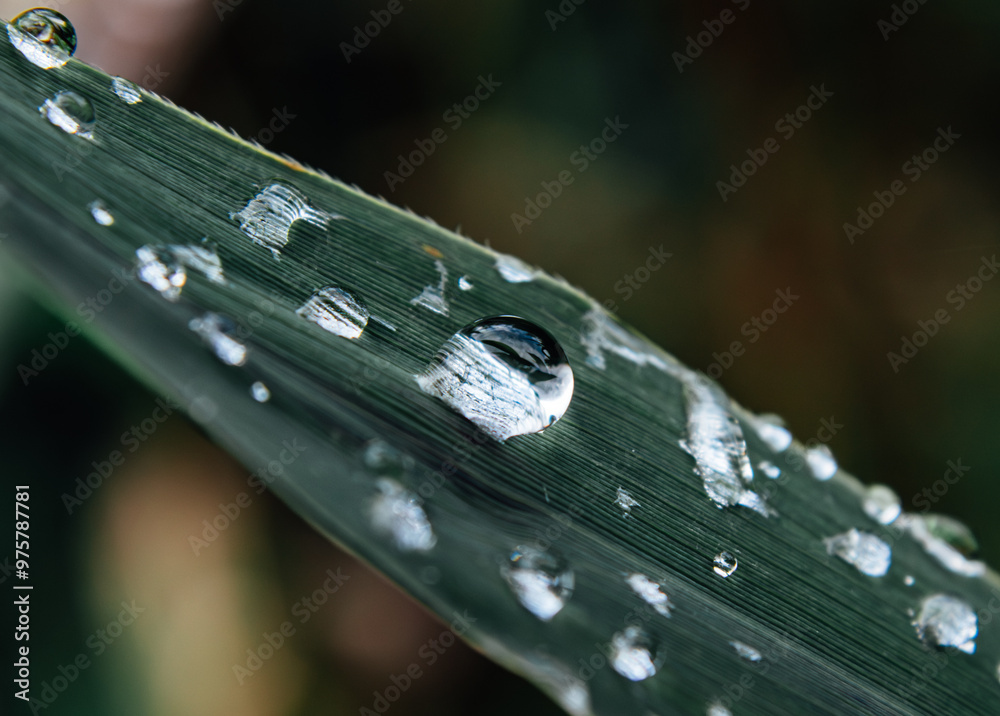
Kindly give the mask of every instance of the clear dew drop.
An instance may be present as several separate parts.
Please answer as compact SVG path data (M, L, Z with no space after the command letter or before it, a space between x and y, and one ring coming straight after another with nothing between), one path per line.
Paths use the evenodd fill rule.
M890 546L877 536L853 529L823 540L829 554L834 555L857 568L863 574L874 577L881 577L886 574L891 564L892 555Z
M756 415L753 421L754 428L761 440L776 452L782 452L788 449L792 442L792 436L789 430L784 426L784 422L779 416L771 414Z
M113 214L109 211L104 203L99 200L95 200L88 205L88 209L96 223L102 226L109 226L113 224L115 220Z
M293 187L280 183L272 183L254 196L242 210L229 214L231 219L239 222L241 230L256 244L270 250L275 259L280 259L281 251L288 242L292 224L300 220L318 227L326 227L331 219L344 218L334 214L328 214L311 206L305 196Z
M824 444L819 444L805 449L805 457L808 465L813 475L817 480L826 481L832 478L838 470L838 465L829 447Z
M264 403L269 401L271 397L271 393L268 387L262 381L257 381L252 384L250 389L252 397L259 403Z
M631 511L633 507L641 507L640 503L633 498L628 492L621 487L618 487L616 497L614 504L618 505L622 512L622 517L627 518L631 515Z
M706 712L706 716L733 716L732 711L720 702L714 702L709 704Z
M410 300L410 305L419 306L438 314L449 316L449 306L445 296L445 291L448 273L444 263L440 260L435 260L435 267L439 275L439 284L425 286L422 293Z
M627 577L626 581L633 591L663 616L670 617L672 606L668 595L662 591L662 586L645 575L638 573L632 573Z
M501 567L501 574L521 604L541 621L549 621L563 608L571 596L574 588L574 574L565 559L555 553L542 551L531 547L519 546L509 556L508 562Z
M134 105L142 102L142 97L139 87L133 83L121 77L113 77L111 86L112 90L116 96L128 105Z
M414 377L422 391L440 399L496 440L502 442L513 436L539 432L552 425L564 415L572 399L574 384L573 372L559 343L540 326L515 316L487 317L468 325L449 339L424 371Z
M236 326L232 320L214 313L209 312L198 318L192 318L188 325L190 329L196 333L212 348L218 359L226 365L235 366L240 366L245 363L247 356L247 348L229 334L235 333Z
M373 528L377 531L390 537L398 549L405 552L414 551L426 552L433 548L437 541L430 522L416 494L404 488L400 483L388 478L380 478L376 484L380 494L373 501L370 514Z
M655 675L658 668L653 655L651 641L647 633L637 626L628 626L623 630L614 634L610 644L610 657L611 663L616 672L622 676L632 681L641 681Z
M204 245L145 245L136 250L137 274L139 278L160 293L162 297L172 302L178 300L187 281L187 268L196 271L213 283L222 284L226 283L219 256L211 247Z
M781 469L770 461L764 460L758 463L757 467L764 475L770 479L778 479L781 475Z
M729 643L734 649L739 657L749 662L757 663L761 661L762 657L761 653L753 647L740 641L730 641Z
M463 291L471 291L474 287L473 283L465 276L463 275L457 281L459 289Z
M52 9L36 8L22 13L15 17L7 27L8 36L13 46L20 51L25 58L42 69L51 69L61 67L66 64L74 53L77 45L77 39L74 27L66 17Z
M876 483L866 488L862 504L865 513L878 522L886 525L890 524L898 518L901 513L901 504L898 496L890 487Z
M722 551L716 555L713 561L713 571L722 578L726 578L733 574L738 569L738 561L735 555L727 551Z
M96 113L90 101L84 97L72 91L59 91L52 98L48 99L38 108L40 113L52 124L65 132L88 140L93 139L93 130L96 125Z
M926 553L936 560L949 571L967 577L982 577L986 572L986 566L984 562L970 559L958 549L946 540L934 533L927 518L938 518L942 516L932 515L926 516L904 513L895 521L895 526L903 529L916 541L922 546Z
M976 613L967 603L955 597L938 593L923 600L919 614L913 624L920 639L930 647L955 647L968 654L974 653L976 648L975 639L978 633L978 622Z
M513 256L505 255L497 255L495 268L506 281L512 283L520 283L532 281L538 273L538 271L523 261Z
M355 339L361 336L368 323L369 312L362 302L350 293L342 289L331 286L317 291L297 310L296 314L318 325L329 333L348 339Z

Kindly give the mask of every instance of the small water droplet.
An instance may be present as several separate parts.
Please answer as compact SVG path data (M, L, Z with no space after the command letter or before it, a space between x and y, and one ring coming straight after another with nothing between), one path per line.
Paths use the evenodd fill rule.
M550 552L545 552L531 547L519 546L510 554L508 562L501 567L501 574L521 604L529 611L542 621L549 621L563 608L571 596L574 588L574 574L563 557Z
M340 215L328 214L311 206L305 196L293 187L280 183L272 183L254 196L242 210L230 214L230 218L239 222L240 228L254 243L270 250L275 259L280 259L281 250L287 244L292 224L300 220L318 227L326 227L331 219L342 219Z
M95 200L88 205L88 209L96 222L103 226L109 226L113 224L115 220L113 215L107 208L103 202L99 200Z
M792 436L785 426L783 421L779 416L772 414L762 414L754 417L753 425L759 437L773 450L780 453L788 449L792 442Z
M369 313L366 307L353 295L342 289L332 286L319 289L295 312L300 316L319 325L323 329L335 335L349 339L355 339L361 336L369 320Z
M633 573L628 576L626 580L632 590L664 617L670 617L672 606L668 595L662 591L662 586L645 575L637 573Z
M422 293L409 301L411 305L423 307L431 311L445 316L449 316L449 307L444 295L445 291L448 273L444 263L440 260L435 260L435 267L439 274L440 278L437 286L428 285L423 289Z
M204 245L172 245L168 246L154 245L145 245L136 250L137 274L141 280L155 289L166 299L173 302L178 300L187 281L187 267L198 272L211 282L221 284L226 283L219 256L213 249Z
M965 602L949 595L937 594L924 599L919 615L913 623L921 640L930 647L944 647L953 646L966 653L975 653L976 645L974 640L978 633L978 621L975 611Z
M641 681L654 675L658 668L652 652L652 643L647 633L637 626L628 626L622 631L614 634L611 641L611 663L616 672L622 676L632 681Z
M44 103L38 108L40 113L52 124L67 133L89 140L93 139L93 130L96 124L96 113L89 100L72 91L59 91L50 99L46 99Z
M896 520L901 513L901 504L898 496L890 487L880 484L876 484L868 487L865 492L862 505L866 514L879 523L887 525Z
M438 542L427 516L416 494L404 488L399 482L386 478L380 478L376 483L380 494L372 503L371 514L373 527L378 531L391 537L397 548L403 551L428 551Z
M829 447L824 444L818 444L805 450L805 457L808 465L813 475L817 480L826 481L832 478L838 470L838 465Z
M468 291L473 289L474 287L473 283L464 275L458 279L458 286L460 290L464 291Z
M240 366L245 363L247 355L247 348L229 334L234 333L236 329L235 324L229 319L214 313L209 312L198 318L193 318L189 323L189 328L200 336L213 350L220 361L231 366Z
M740 641L730 641L729 643L734 649L739 657L745 660L756 663L761 661L762 657L761 653L753 647Z
M982 577L986 571L986 564L981 561L968 559L964 554L946 541L932 532L924 516L904 513L895 521L895 526L901 528L910 534L912 538L922 546L927 554L935 558L940 564L953 573L968 577Z
M263 403L270 401L271 394L269 389L262 381L257 381L252 384L250 389L252 397L258 402Z
M889 545L875 535L853 529L823 540L829 554L834 555L857 568L863 574L874 577L881 577L885 575L890 567L892 554Z
M133 83L121 77L114 77L111 85L113 93L127 104L132 105L142 102L142 97L139 87Z
M23 12L14 18L7 27L8 35L13 46L21 52L30 62L43 69L51 69L61 67L66 64L74 53L77 45L77 39L74 27L66 17L52 9L38 8Z
M619 506L625 518L630 516L632 508L641 506L628 492L621 487L618 487L616 497L615 504Z
M909 587L914 585L915 581L914 577L910 575L906 575L904 579L904 585Z
M723 551L716 555L713 561L713 571L722 578L726 578L733 574L738 569L738 561L735 555L727 551Z
M497 256L495 268L506 281L513 283L520 283L532 281L536 276L538 272L532 267L523 261L513 256L505 255L502 254Z
M501 443L512 436L539 432L552 425L564 415L572 399L574 383L572 370L560 345L546 330L524 319L512 316L487 317L468 325L449 339L424 371L414 378L424 393L437 397Z
M781 475L781 469L770 461L764 460L759 462L757 467L764 475L770 479L778 479Z
M724 705L718 702L714 702L709 705L705 716L733 716L732 712Z

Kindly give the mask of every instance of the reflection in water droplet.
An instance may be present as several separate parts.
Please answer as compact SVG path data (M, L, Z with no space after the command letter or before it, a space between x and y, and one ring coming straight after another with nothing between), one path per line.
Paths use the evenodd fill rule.
M417 495L403 487L399 482L386 478L381 478L376 482L380 493L373 503L371 510L372 525L378 531L391 537L395 545L402 551L428 551L435 545L437 540L430 523Z
M282 248L287 244L291 227L294 222L301 220L319 227L326 227L330 220L344 218L338 215L325 213L309 205L308 200L294 188L278 182L268 186L256 195L241 211L230 214L230 219L239 221L241 229L254 243L270 250L275 259L279 259Z
M304 305L297 309L296 314L319 325L323 329L335 335L349 339L355 339L361 336L369 320L369 313L366 307L353 295L342 289L331 286L319 290L312 295Z
M742 642L736 641L730 641L729 643L735 650L739 657L745 660L756 663L761 661L762 657L761 653L756 649Z
M470 280L465 276L461 276L458 280L458 285L459 289L463 291L467 291L471 290L475 287Z
M760 471L767 477L771 479L778 479L781 475L781 469L770 461L764 460L759 462L757 466Z
M150 285L168 300L173 302L178 300L187 281L187 267L198 272L211 282L221 284L226 284L219 256L213 249L204 245L172 245L168 246L146 245L136 250L137 274L142 281Z
M26 11L15 17L7 27L8 35L13 46L21 52L30 62L44 69L50 69L60 67L66 64L75 51L77 43L75 30L69 20L61 14L49 9L39 8Z
M935 535L930 529L923 516L904 513L895 521L895 526L901 528L910 534L924 549L927 554L933 557L943 566L952 572L967 577L982 577L986 571L986 566L984 562L976 560L971 560L946 541Z
M838 466L829 447L824 444L818 444L805 450L805 457L808 465L814 477L818 480L825 481L831 479L837 472Z
M208 312L200 318L190 319L189 328L200 336L213 350L218 358L227 365L238 366L245 364L247 354L246 347L230 335L236 331L236 325L229 319L214 313Z
M720 577L726 578L734 573L738 567L738 560L733 554L727 551L723 551L716 555L713 561L713 571Z
M636 594L640 596L645 602L653 607L657 612L666 617L670 617L672 605L667 594L662 591L661 585L653 581L643 574L633 573L628 576L626 581Z
M953 646L966 653L971 654L975 652L976 645L974 640L978 633L978 621L975 611L965 602L949 595L937 594L923 600L919 615L913 623L921 640L929 646L938 647Z
M618 487L615 503L620 507L625 518L629 517L633 507L640 507L641 505L625 490L621 487Z
M127 104L132 105L142 102L142 97L139 87L133 83L121 77L114 77L112 81L112 91L123 101Z
M502 566L501 574L521 604L542 621L549 621L561 610L572 595L574 584L574 574L563 557L548 552L544 552L531 547L519 546L509 555L509 562Z
M863 500L863 509L871 518L882 524L890 524L897 519L901 512L901 506L899 497L894 491L885 485L877 484L867 487Z
M706 716L733 716L731 711L724 705L718 702L710 703L706 712Z
M96 114L92 105L89 100L72 91L59 91L50 99L46 99L44 103L38 108L40 113L52 124L65 132L88 140L93 139L93 130L96 124Z
M114 217L101 200L95 200L88 205L88 209L96 222L103 226L111 226L115 221Z
M779 416L772 414L762 414L753 417L753 425L759 437L775 452L783 452L792 444L792 436Z
M421 306L433 312L446 316L449 314L449 307L444 295L445 291L448 273L444 263L440 260L435 260L435 267L440 276L439 284L436 286L429 285L424 288L421 294L410 300L410 304L416 306Z
M506 281L513 283L519 283L532 281L538 273L534 268L516 257L502 254L497 256L495 268Z
M251 396L258 402L263 403L269 401L271 396L270 390L268 388L263 382L258 381L251 384Z
M874 577L880 577L886 574L891 564L892 555L890 546L877 536L853 529L823 540L829 554L834 555L857 568L863 574Z
M647 634L637 626L628 626L622 631L613 635L611 642L611 663L616 672L632 681L640 681L655 675L657 668L652 652L651 642Z
M414 378L424 393L437 397L501 443L512 436L538 432L552 425L565 414L572 398L574 383L572 370L560 345L546 330L524 319L512 316L501 316L481 319L467 326L450 338L423 372Z

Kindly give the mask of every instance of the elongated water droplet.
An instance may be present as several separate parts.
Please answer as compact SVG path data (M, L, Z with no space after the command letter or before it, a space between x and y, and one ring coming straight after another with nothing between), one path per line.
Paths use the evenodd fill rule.
M838 469L837 463L829 447L824 444L818 444L805 450L805 457L808 465L813 475L817 480L824 481L831 479L836 473Z
M550 552L544 552L531 547L519 546L511 554L507 563L502 566L501 574L521 604L541 621L549 621L563 608L571 596L574 585L574 574L563 557Z
M132 105L143 102L139 87L133 83L121 77L114 77L111 85L113 93L127 104Z
M611 662L614 669L622 676L632 681L641 681L654 675L658 668L653 652L651 640L647 633L637 626L628 626L624 630L613 635L610 646L611 650Z
M93 139L93 130L96 124L96 113L89 100L72 91L59 91L50 99L46 99L44 103L38 108L40 113L52 124L65 132L88 140Z
M399 483L388 478L380 478L376 483L380 493L373 503L371 510L372 525L378 531L391 537L396 547L402 551L428 551L433 548L437 540L429 520L416 494L406 489Z
M753 425L759 437L773 450L780 453L788 449L792 442L792 436L779 416L771 414L756 415L753 421Z
M268 388L262 381L256 381L251 386L251 395L257 402L264 403L269 401L271 396L270 390Z
M338 215L325 213L311 206L305 196L293 187L279 183L272 183L253 197L241 211L230 214L230 218L239 222L240 228L254 243L270 250L275 259L279 259L281 252L289 240L289 234L292 224L300 220L319 227L326 227L330 220L344 218Z
M962 522L946 515L930 513L926 513L921 516L924 523L931 534L935 537L944 541L967 557L978 551L979 545L972 531Z
M512 316L498 316L479 320L467 326L450 338L423 372L414 377L422 391L440 399L501 443L512 436L538 432L552 425L565 414L572 398L574 385L573 372L559 343L544 329L524 319Z
M770 479L778 479L781 475L781 469L770 461L764 460L758 463L757 467L764 475Z
M756 663L761 661L762 657L761 653L753 647L740 641L730 641L729 643L734 649L739 657L745 660Z
M670 618L672 605L667 594L662 591L662 586L645 575L637 573L633 573L628 576L626 581L635 593L662 615Z
M938 594L926 598L922 603L919 615L913 623L921 640L928 645L934 647L944 647L953 646L966 653L973 654L976 648L975 639L978 633L978 620L975 612L966 602L948 595Z
M230 335L236 331L236 324L229 319L214 313L208 312L201 317L192 319L189 323L189 328L196 333L212 348L219 360L227 365L239 366L245 363L247 355L246 347Z
M410 300L411 305L423 307L433 312L446 316L449 314L449 307L445 295L445 291L448 273L444 263L440 260L435 260L435 267L440 276L438 285L429 285L424 288L421 294Z
M87 206L94 220L99 224L103 226L109 226L115 223L114 217L101 200L95 200Z
M953 573L968 577L982 577L986 571L986 566L984 562L976 560L971 560L950 544L933 533L930 529L923 516L903 513L895 522L895 526L902 528L916 541L923 547L926 553L936 559L940 564Z
M342 289L330 286L319 290L311 296L309 300L296 311L297 315L315 323L325 330L335 335L350 339L355 339L361 336L369 320L369 313L366 307L353 295Z
M880 577L886 574L891 564L891 549L888 544L875 535L853 529L823 540L829 554L834 555L857 568L861 573L874 577Z
M738 567L738 561L735 555L727 551L723 551L716 555L713 561L713 571L722 578L726 578L734 573Z
M23 12L14 18L7 27L8 35L13 46L21 52L30 62L44 69L58 68L66 64L74 53L77 45L76 32L69 20L64 16L56 11L44 8L38 8Z
M460 290L464 291L468 291L473 289L474 287L473 283L465 276L461 276L458 280L458 286Z
M891 524L901 513L901 506L899 496L890 488L879 483L868 487L865 492L862 505L865 512L873 519L882 524Z
M226 283L219 256L211 247L204 245L145 245L136 250L137 272L140 279L154 288L166 299L173 302L178 300L187 281L187 269L189 268L199 273L213 283L222 284Z
M620 487L618 487L616 497L615 504L619 506L622 511L622 516L626 518L630 516L632 508L641 506L627 491Z
M516 257L502 254L497 256L495 268L506 281L513 283L519 283L532 281L536 276L538 272L531 266Z

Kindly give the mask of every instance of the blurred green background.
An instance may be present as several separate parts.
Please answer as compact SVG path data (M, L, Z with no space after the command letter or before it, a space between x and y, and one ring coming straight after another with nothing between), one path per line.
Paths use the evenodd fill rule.
M167 95L177 103L310 165L569 279L692 367L712 372L737 401L754 410L779 413L802 441L817 435L824 419L840 426L829 442L841 465L864 481L889 483L911 510L927 488L935 511L959 516L978 536L984 560L1000 562L996 440L1000 391L1000 281L987 281L961 302L955 294L1000 247L997 111L999 8L995 3L733 3L414 2L380 3L244 0L165 0L159 3L73 0L58 5L81 34L77 57ZM123 444L120 435L152 417L155 399L83 339L75 339L27 386L17 372L63 323L18 291L8 270L0 273L0 442L10 483L32 483L35 689L82 653L92 662L45 712L83 714L353 714L415 662L424 674L390 707L391 714L557 713L544 696L457 644L430 667L420 652L443 628L374 574L322 540L269 495L262 496L197 557L188 540L245 486L247 471L213 447L179 414L159 423L93 495L70 512L61 497ZM352 580L241 686L232 669L338 566ZM899 179L907 190L852 244L842 227ZM950 318L908 362L894 370L886 356L942 308ZM93 639L131 599L147 610L98 656ZM717 187L771 138L778 147L725 202ZM904 164L949 127L960 137L914 180ZM573 179L528 226L511 221L565 170ZM582 170L576 153L616 117L627 128ZM791 133L778 121L805 103L815 85L833 94ZM374 13L389 20L348 63L343 51ZM800 297L763 332L753 332L754 318L766 322L779 289ZM387 179L414 150L423 161L404 182ZM482 76L500 84L461 112L452 108L475 92ZM953 484L941 482L951 460L972 468ZM660 247L672 257L646 275L646 258ZM10 18L28 6L2 0L0 15ZM729 362L723 355L738 340L744 351Z

